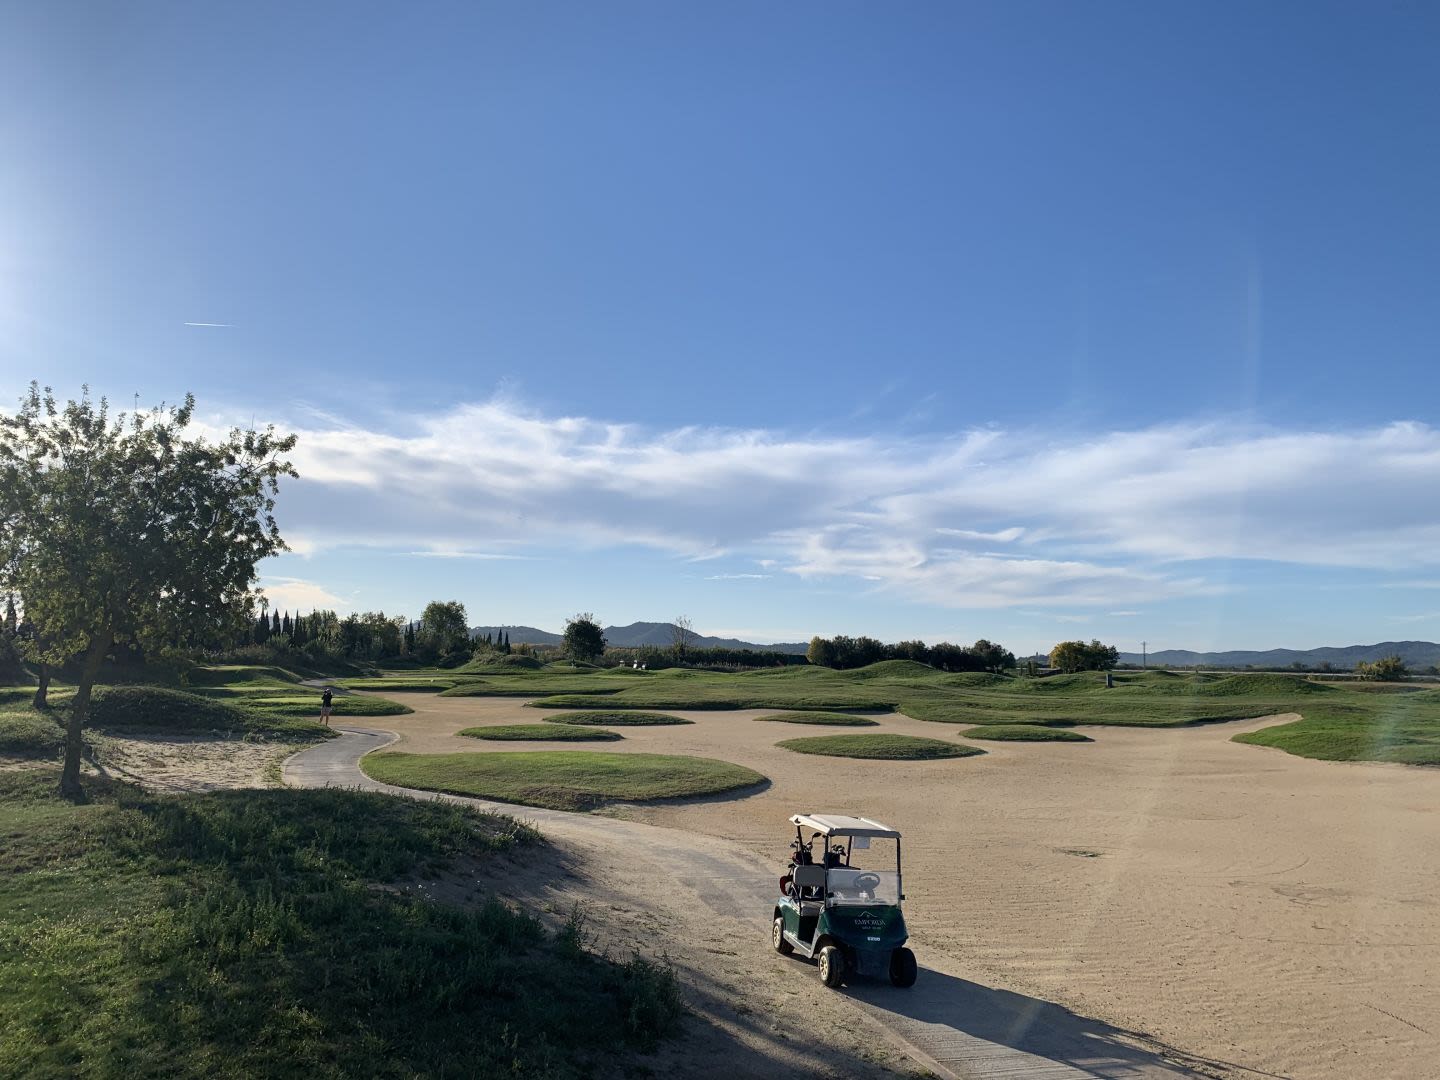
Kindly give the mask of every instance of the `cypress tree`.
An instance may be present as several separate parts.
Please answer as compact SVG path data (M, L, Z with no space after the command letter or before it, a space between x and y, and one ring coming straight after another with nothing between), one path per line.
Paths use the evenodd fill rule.
M282 633L289 635L293 635L293 626L287 609L282 620Z
M272 634L277 634L281 633L281 616L279 611L273 612L273 617L271 629Z
M504 634L504 641L503 650L504 654L509 655L511 652L510 636L507 630Z

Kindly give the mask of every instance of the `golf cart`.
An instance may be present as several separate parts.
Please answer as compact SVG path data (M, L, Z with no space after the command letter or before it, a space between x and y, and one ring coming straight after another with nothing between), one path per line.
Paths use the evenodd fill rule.
M796 838L791 844L791 862L773 912L772 943L778 953L816 959L821 978L828 987L839 987L851 974L888 978L896 987L910 987L917 979L915 955L905 945L908 936L901 909L900 833L870 819L840 815L795 815Z

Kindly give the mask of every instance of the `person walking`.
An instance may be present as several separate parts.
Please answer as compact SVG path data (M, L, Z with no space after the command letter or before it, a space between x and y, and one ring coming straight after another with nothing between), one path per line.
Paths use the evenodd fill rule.
M327 686L322 693L321 704L321 718L325 726L329 726L332 707L333 696L331 688Z

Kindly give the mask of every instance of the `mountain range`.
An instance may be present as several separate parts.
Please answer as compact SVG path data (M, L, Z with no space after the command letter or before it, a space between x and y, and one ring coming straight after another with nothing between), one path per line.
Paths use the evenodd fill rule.
M1371 645L1359 645L1344 647L1324 647L1307 650L1276 649L1261 651L1196 652L1187 650L1163 650L1149 653L1144 662L1153 667L1250 667L1275 669L1286 668L1298 663L1314 669L1327 662L1337 672L1351 671L1360 661L1371 662L1387 656L1398 655L1413 672L1440 665L1440 644L1423 641L1387 641ZM1142 654L1121 652L1121 664L1142 664Z
M674 644L675 627L672 623L636 622L625 626L607 626L603 631L607 645L620 648L633 648L645 646L669 647ZM508 633L511 644L559 645L564 638L561 634L549 632L534 627L517 625L513 626L477 626L470 629L471 637ZM808 649L808 643L759 644L733 639L695 634L689 642L691 648L722 648L802 654Z

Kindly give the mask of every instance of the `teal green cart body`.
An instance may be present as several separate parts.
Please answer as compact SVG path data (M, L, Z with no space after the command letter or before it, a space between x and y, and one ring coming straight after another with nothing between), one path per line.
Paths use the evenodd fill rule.
M897 986L912 986L917 973L913 953L906 947L908 932L902 911L900 833L872 820L841 815L796 815L790 819L796 827L790 866L772 913L772 943L778 952L816 960L825 983L835 988L854 975L888 979ZM813 850L816 839L823 840L818 861ZM893 845L893 858L882 849Z

